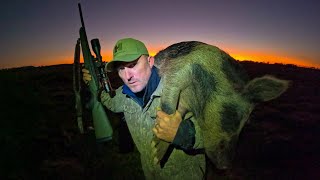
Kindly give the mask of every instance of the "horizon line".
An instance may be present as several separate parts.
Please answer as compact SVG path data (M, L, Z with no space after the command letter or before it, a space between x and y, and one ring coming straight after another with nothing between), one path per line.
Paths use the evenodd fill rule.
M305 65L301 65L290 63L272 62L274 63L262 61L246 60L234 59L237 61L241 63L244 62L250 62L260 64L273 65L277 65L294 66L300 68L304 68L320 70L320 67L310 66ZM65 65L72 65L75 63L58 63L56 64L37 65L29 65L13 67L0 67L0 70L8 70L24 68L33 67L33 68L46 67L52 66ZM79 63L82 64L83 64L83 61Z

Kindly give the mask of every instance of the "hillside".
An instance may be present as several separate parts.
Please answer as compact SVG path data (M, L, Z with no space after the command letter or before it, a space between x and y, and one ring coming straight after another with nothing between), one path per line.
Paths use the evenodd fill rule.
M139 155L133 148L129 137L119 136L119 131L125 132L125 125L118 122L122 115L109 113L115 130L115 135L112 142L97 145L91 130L84 135L79 134L75 118L74 97L72 83L72 65L57 65L42 67L26 67L4 70L0 70L0 79L1 85L0 94L2 102L0 106L1 127L0 136L1 145L0 174L0 179L113 179L144 178L139 162ZM232 170L223 172L215 171L222 177L227 177L231 179L316 179L320 178L320 146L318 138L320 133L320 69L303 68L292 65L256 63L248 61L241 62L251 78L268 74L291 81L290 88L279 98L269 102L258 105L251 115L250 121L245 127L240 138L239 147ZM84 113L86 127L90 126L91 122L87 112ZM121 84L118 78L113 83L116 87ZM126 139L124 143L118 139ZM83 92L84 97L87 92Z

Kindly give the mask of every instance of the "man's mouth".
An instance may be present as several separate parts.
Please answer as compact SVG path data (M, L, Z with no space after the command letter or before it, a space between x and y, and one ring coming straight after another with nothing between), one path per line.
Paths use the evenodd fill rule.
M136 81L132 82L129 82L130 85L132 85L138 82Z

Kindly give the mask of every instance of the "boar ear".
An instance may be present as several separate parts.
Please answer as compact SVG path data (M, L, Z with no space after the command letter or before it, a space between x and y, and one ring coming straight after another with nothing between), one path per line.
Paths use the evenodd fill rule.
M244 96L248 98L251 102L255 102L256 103L268 101L274 99L278 97L287 90L290 83L290 81L284 80L279 79L269 75L265 75L265 76L258 78L256 78L249 82L243 92Z
M150 67L153 67L154 63L155 60L153 56L149 56L148 58L148 62Z

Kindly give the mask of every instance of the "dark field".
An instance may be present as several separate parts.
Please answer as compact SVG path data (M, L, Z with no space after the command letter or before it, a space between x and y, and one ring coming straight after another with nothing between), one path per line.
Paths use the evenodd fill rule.
M109 114L112 119L112 123L115 132L112 142L101 144L96 144L92 131L87 130L85 135L81 135L77 128L74 104L74 96L72 84L72 65L57 65L44 67L26 67L4 70L0 70L0 80L1 84L0 93L2 103L0 105L0 140L1 144L0 153L0 179L69 179L143 179L143 174L140 165L139 155L135 149L131 150L130 137L123 138L124 123L119 123L122 114ZM211 178L226 179L320 179L320 144L318 139L320 135L320 69L303 68L292 65L254 63L250 62L240 62L252 78L266 74L270 74L283 79L291 80L291 87L280 97L272 101L258 105L251 115L250 121L245 127L240 137L239 146L232 170L222 172L214 170L218 174ZM86 127L90 126L91 122L88 116L88 112L84 112Z

